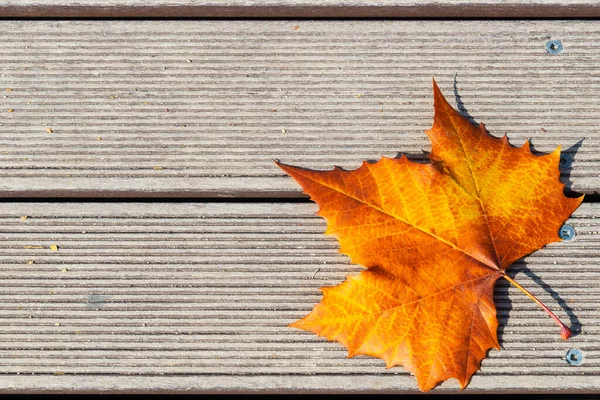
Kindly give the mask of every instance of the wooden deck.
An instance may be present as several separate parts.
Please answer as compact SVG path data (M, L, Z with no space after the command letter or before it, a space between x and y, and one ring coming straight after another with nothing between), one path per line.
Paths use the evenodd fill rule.
M517 279L578 332L564 343L552 321L527 298L500 281L496 291L502 352L492 350L465 393L599 393L600 385L600 204L596 202L600 188L600 25L596 19L543 19L559 17L599 17L600 7L589 1L557 1L553 9L543 2L470 0L471 8L458 1L322 1L312 7L308 1L177 1L97 0L91 1L7 0L0 9L0 143L0 322L0 393L62 392L317 393L416 393L416 380L400 367L386 370L383 361L366 357L347 359L341 346L286 326L307 313L320 298L319 287L334 285L361 269L337 252L337 242L322 234L326 225L294 183L272 164L272 158L312 168L358 167L363 160L405 153L418 160L429 147L423 130L430 127L432 116L431 77L435 77L448 99L498 137L506 132L515 146L530 138L536 151L548 152L560 144L570 157L562 173L568 191L592 194L569 221L578 234L574 240L548 246L513 265ZM583 350L584 364L568 366L564 355L571 348ZM560 40L565 49L558 55L549 54L546 47L549 40ZM458 393L457 381L448 381L433 392ZM328 17L390 17L370 20L318 20ZM413 17L475 17L480 19L401 19ZM160 20L128 19L160 16L171 18Z

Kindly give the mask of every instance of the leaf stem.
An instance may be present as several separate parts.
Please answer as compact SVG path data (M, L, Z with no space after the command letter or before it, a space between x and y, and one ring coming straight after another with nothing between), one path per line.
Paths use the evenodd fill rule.
M503 274L502 276L514 286L519 289L535 302L558 324L561 329L561 339L566 340L570 338L572 334L571 330L544 304L539 300L535 296L522 286L507 275Z

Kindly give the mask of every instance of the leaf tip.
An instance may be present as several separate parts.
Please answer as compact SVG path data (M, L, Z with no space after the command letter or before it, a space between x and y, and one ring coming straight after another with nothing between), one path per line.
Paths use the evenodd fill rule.
M460 389L461 391L465 389L468 385L470 381L470 377L469 379L465 379L464 381L459 381Z
M358 355L359 355L357 351L353 349L348 349L348 351L345 357L348 358L352 358Z
M282 161L278 159L274 159L272 160L274 164L285 171L285 167L286 165L281 162Z
M440 97L441 99L445 99L435 79L432 76L432 84L434 96L434 104L435 104L439 101Z
M310 313L304 317L289 324L288 325L289 328L293 328L301 330L309 331L313 331L314 333L314 330L310 329L310 325L307 325L307 318L311 315Z
M441 119L443 114L449 114L454 116L458 116L464 119L457 110L452 107L446 98L441 91L435 80L433 80L433 93L434 115L434 130L435 126L435 121ZM433 130L428 130L430 131L426 131L427 135L431 138L430 133Z
M292 328L296 328L296 325L298 321L294 321L294 322L288 324L287 327Z
M304 330L304 329L301 322L302 322L302 319L298 320L297 320L289 324L288 325L289 328L292 328Z

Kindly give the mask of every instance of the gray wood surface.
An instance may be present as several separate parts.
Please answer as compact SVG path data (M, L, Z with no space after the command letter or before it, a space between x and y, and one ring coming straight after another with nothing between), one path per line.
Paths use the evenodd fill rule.
M336 240L322 235L326 223L314 214L315 204L161 203L9 203L0 206L0 392L22 391L120 391L155 392L183 391L338 392L415 392L414 379L400 367L386 370L382 361L366 357L347 359L341 346L285 326L308 312L321 297L318 287L339 284L347 274L357 273L362 268L349 264L346 257L338 253ZM600 256L600 207L593 203L583 204L570 221L578 233L573 241L552 244L512 266L517 279L580 333L568 341L561 341L558 328L533 302L502 280L495 291L503 350L491 352L466 392L600 391L600 307L600 273L597 267ZM582 349L586 361L580 366L569 366L563 357L570 348ZM458 392L457 382L449 381L436 390L440 392ZM55 243L59 251L50 250Z
M332 285L361 270L337 252L336 240L323 236L325 222L314 215L314 203L101 203L105 197L230 197L293 198L302 195L296 185L270 162L275 158L312 168L358 167L362 161L405 152L418 159L429 147L423 131L432 124L431 77L435 77L449 99L499 137L506 132L516 146L531 138L535 149L545 153L560 144L574 160L562 175L568 190L590 193L600 191L600 74L600 26L597 21L556 20L448 21L267 21L156 20L148 21L2 20L0 31L0 196L25 198L88 197L100 202L2 202L0 221L0 394L31 392L315 392L416 392L416 382L401 367L386 370L382 361L366 357L347 359L341 346L286 326L307 313L320 298L319 287ZM600 255L600 206L588 202L570 220L578 234L574 241L553 244L515 264L516 278L579 332L569 342L561 341L558 329L535 304L502 280L496 290L502 352L492 351L466 392L600 392L600 278L597 266ZM600 5L593 1L396 0L362 1L202 0L6 0L0 3L0 18L23 17L385 17L600 17ZM569 366L565 360L566 351L578 347L586 356L582 366ZM553 56L545 50L549 40L562 40L563 52ZM458 392L456 381L445 382L436 392Z
M138 17L181 17L185 18L196 17L213 18L217 17L242 18L317 18L321 17L354 18L447 18L451 17L506 18L523 18L527 17L544 18L588 18L600 16L600 5L594 0L555 0L551 1L535 0L344 0L157 0L148 1L139 0L4 0L0 6L0 17L108 17L115 18Z
M335 165L356 169L362 161L407 152L416 157L430 147L423 132L432 122L431 77L435 77L450 101L454 104L453 80L464 107L475 120L484 122L493 135L507 134L516 146L531 138L535 149L546 153L559 144L575 157L572 167L563 178L572 190L590 193L598 190L600 171L600 74L600 25L595 21L113 21L0 21L0 192L6 197L195 197L298 197L300 189L272 163L272 159L323 170ZM551 56L545 49L549 39L562 40L563 53Z

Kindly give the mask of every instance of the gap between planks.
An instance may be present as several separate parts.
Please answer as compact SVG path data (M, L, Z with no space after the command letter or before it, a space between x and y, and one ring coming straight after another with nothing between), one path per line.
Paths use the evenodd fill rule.
M500 2L492 0L386 0L320 0L316 1L302 0L228 0L224 1L206 0L157 0L148 5L148 1L135 0L5 0L0 7L0 17L9 18L312 18L505 18L600 18L600 7L597 2L590 0L555 0L551 2L543 1L509 0Z

